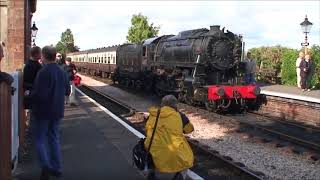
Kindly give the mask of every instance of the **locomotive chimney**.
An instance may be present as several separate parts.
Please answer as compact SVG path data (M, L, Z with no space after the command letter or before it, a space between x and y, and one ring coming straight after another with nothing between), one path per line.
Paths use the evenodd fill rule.
M212 25L214 26L210 26L210 30L212 31L216 31L220 30L220 26L218 25Z

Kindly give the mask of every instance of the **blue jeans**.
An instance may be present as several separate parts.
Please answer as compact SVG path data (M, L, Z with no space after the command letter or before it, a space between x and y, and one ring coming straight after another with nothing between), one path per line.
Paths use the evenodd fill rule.
M42 168L48 168L55 171L61 172L61 164L62 160L61 153L60 140L59 129L59 125L61 120L53 120L37 119L32 117L31 122L33 140L38 157L41 167Z
M245 83L248 84L255 84L256 83L255 78L255 73L248 73L250 74L245 74Z

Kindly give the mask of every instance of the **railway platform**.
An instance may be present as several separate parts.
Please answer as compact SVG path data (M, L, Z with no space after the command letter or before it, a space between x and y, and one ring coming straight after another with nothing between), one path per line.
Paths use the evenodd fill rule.
M118 179L143 179L143 175L133 166L131 159L131 150L139 138L111 117L90 101L84 96L78 93L78 101L79 105L75 107L66 106L65 111L65 116L61 124L61 138L63 162L63 177L58 179L70 180L74 179L81 180L86 180L91 179L95 180ZM14 180L32 180L39 179L40 169L37 163L34 151L31 145L27 149L27 157L23 157L14 174Z
M320 103L320 90L302 91L299 88L291 86L277 85L264 85L260 87L261 89L261 93L266 95L273 96L290 99L304 101L315 103Z

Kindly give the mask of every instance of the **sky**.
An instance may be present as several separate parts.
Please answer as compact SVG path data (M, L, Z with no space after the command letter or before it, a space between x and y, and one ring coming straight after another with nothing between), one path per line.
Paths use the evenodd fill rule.
M210 28L211 25L219 25L236 34L243 34L247 49L255 47L280 45L292 48L300 48L301 44L304 40L304 35L301 30L300 23L304 21L305 15L308 16L309 21L313 23L309 37L310 44L320 44L320 1L91 1L87 0L77 1L58 1L38 0L37 6L37 10L32 19L36 24L39 29L36 39L36 44L41 47L52 44L55 45L60 39L61 33L69 27L74 34L75 44L82 50L90 49L115 45L125 43L128 30L131 25L131 18L133 14L141 13L148 17L149 22L160 27L159 35L172 34L177 34L181 31L202 28Z

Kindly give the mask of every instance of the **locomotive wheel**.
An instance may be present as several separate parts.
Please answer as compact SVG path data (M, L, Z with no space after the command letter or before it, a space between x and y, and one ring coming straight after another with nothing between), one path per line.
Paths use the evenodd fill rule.
M135 89L140 90L142 89L142 82L140 80L136 80L138 81L135 81Z
M188 97L187 93L185 93L184 98L184 99L187 104L192 106L193 104L194 106L194 102L193 97Z
M155 88L155 90L156 94L160 97L162 97L164 94L162 90L158 88Z
M178 101L181 102L185 102L185 96L183 92L179 92L178 95Z
M152 90L153 85L151 80L146 80L146 84L145 82L144 85L145 91L149 92L153 91Z
M205 104L206 109L211 112L217 111L216 110L217 107L215 102L213 101L206 101Z
M125 80L121 79L119 79L118 82L120 86L121 87L125 87Z
M131 80L127 79L125 81L125 87L128 88L130 87L130 81Z

